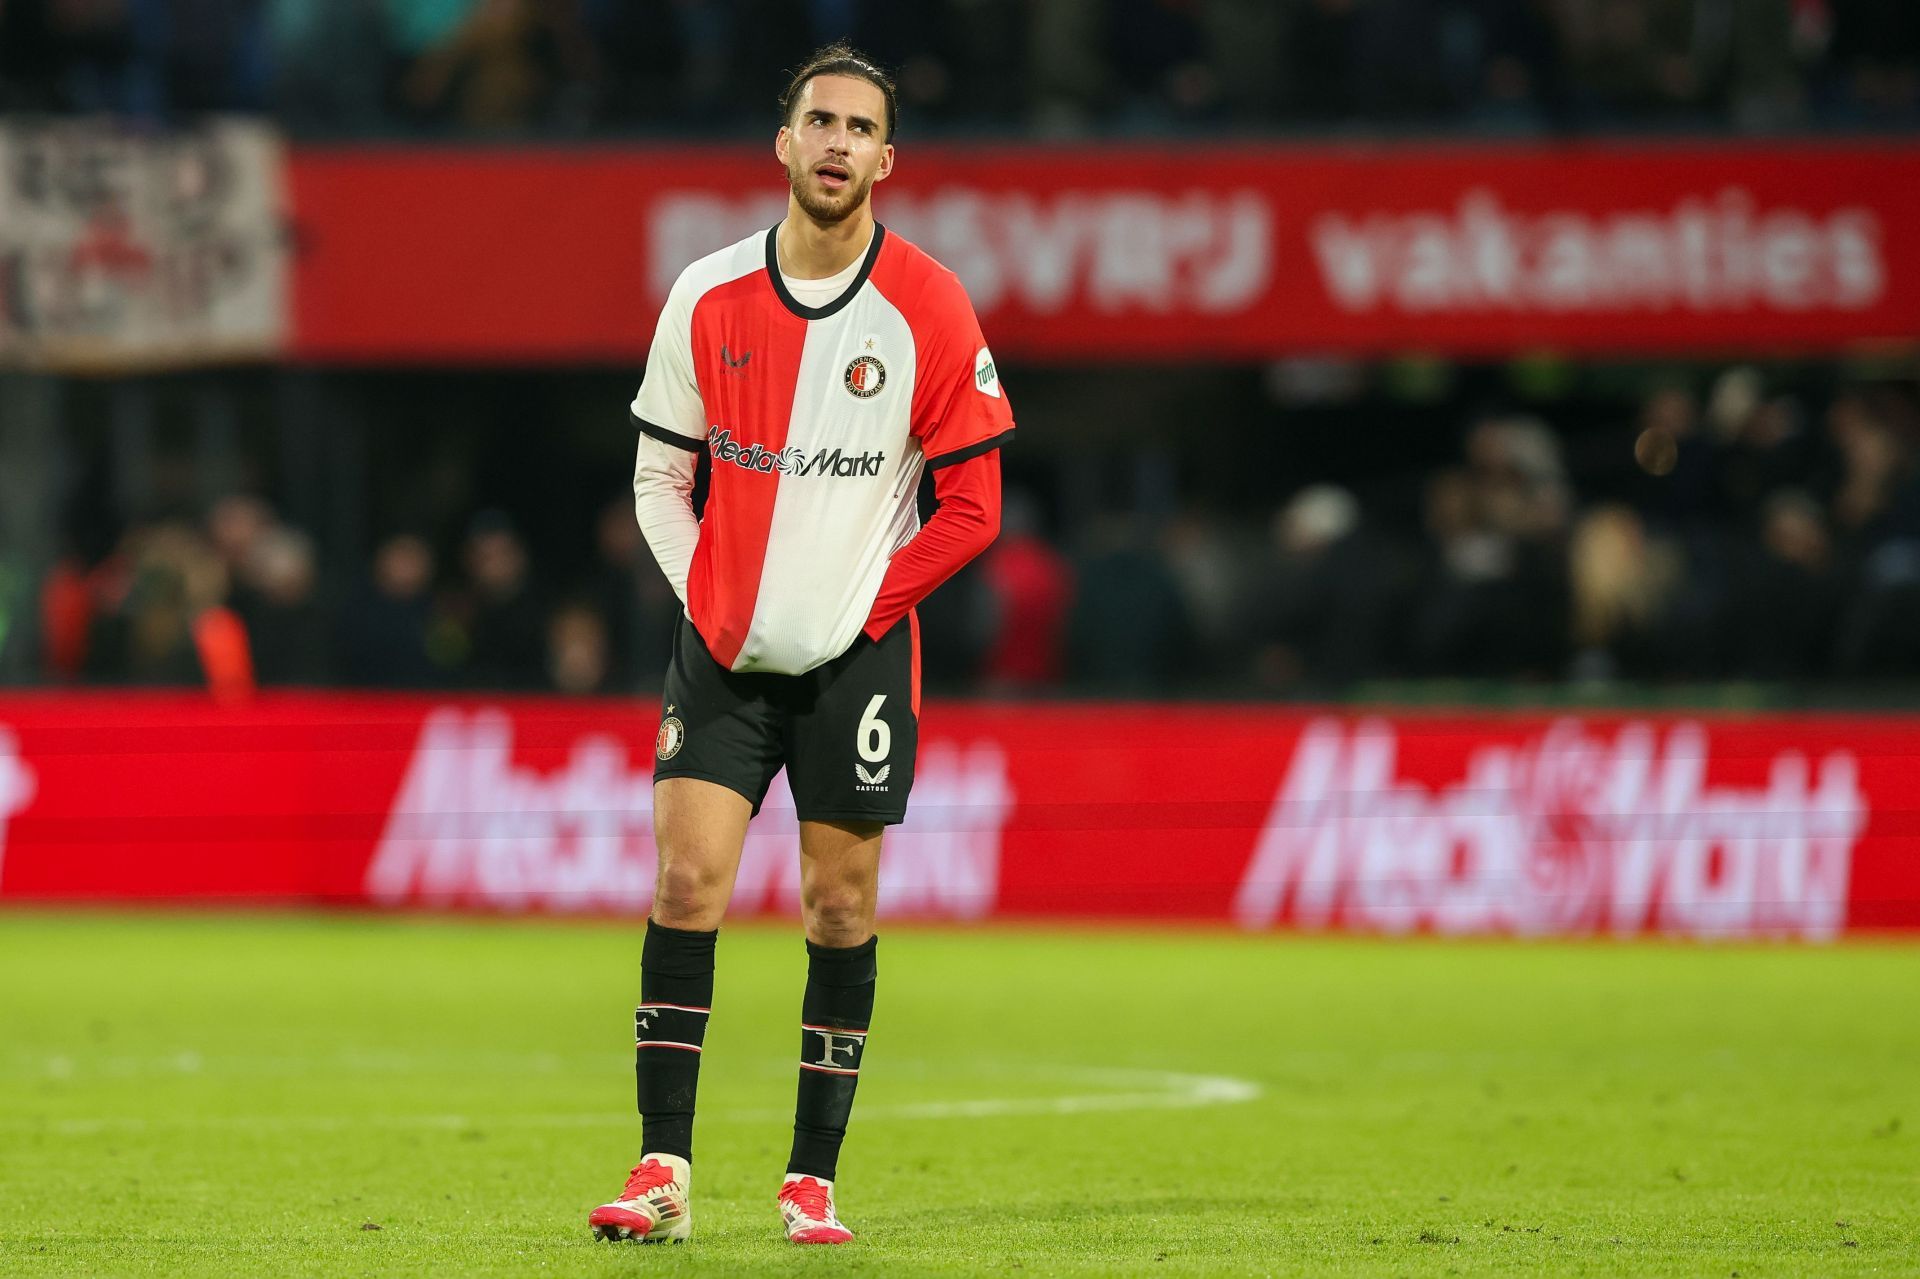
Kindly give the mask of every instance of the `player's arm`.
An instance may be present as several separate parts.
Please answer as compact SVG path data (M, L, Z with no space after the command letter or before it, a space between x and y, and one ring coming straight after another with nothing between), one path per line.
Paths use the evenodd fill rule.
M643 383L630 408L639 439L633 481L636 519L656 560L684 606L687 601L687 578L700 531L691 500L699 454L704 450L706 414L693 373L691 350L691 297L677 284L663 309L649 355Z
M699 454L677 444L669 444L648 433L643 424L639 440L633 483L636 517L651 550L684 607L687 602L687 578L700 531L691 500Z
M863 631L877 640L934 590L990 544L999 531L1001 512L1000 447L1012 439L1014 426L1011 410L971 307L956 280L941 279L934 303L944 311L946 322L937 328L927 351L928 377L915 388L912 424L933 477L937 509L924 527L893 555Z
M947 465L934 464L933 483L938 507L927 523L893 556L863 631L876 641L964 565L987 548L998 534L1001 516L1001 479L998 447Z

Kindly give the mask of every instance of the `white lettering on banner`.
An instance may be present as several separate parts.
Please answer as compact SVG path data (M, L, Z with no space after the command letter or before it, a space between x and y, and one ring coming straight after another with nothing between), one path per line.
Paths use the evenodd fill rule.
M1793 207L1759 210L1751 193L1731 186L1712 199L1686 198L1667 211L1523 213L1507 209L1493 192L1475 188L1462 196L1455 210L1351 216L1333 211L1315 218L1309 234L1327 294L1344 311L1360 314L1390 305L1414 313L1499 309L1522 311L1668 311L1866 309L1883 302L1888 287L1879 220L1868 208L1841 208L1821 218Z
M1317 720L1302 733L1235 900L1236 919L1245 927L1267 927L1285 918L1307 927L1357 927L1389 932L1637 933L1648 930L1697 937L1835 937L1844 924L1853 846L1868 816L1854 757L1841 750L1824 756L1815 775L1805 755L1789 750L1774 756L1764 788L1710 787L1704 779L1711 746L1702 726L1681 722L1667 731L1664 744L1652 725L1627 723L1610 744L1568 719L1523 745L1484 745L1470 755L1462 782L1433 789L1394 777L1398 745L1393 725L1373 719L1348 726Z
M32 802L37 788L35 775L20 753L17 739L11 730L0 725L0 873L3 873L8 824L13 817L21 813Z
M586 734L576 740L562 770L546 776L516 766L512 760L513 724L506 712L442 708L429 713L364 882L371 898L384 904L476 904L511 910L538 906L554 910L610 909L642 911L652 902L651 773L632 768L624 744L607 734Z
M644 755L635 758L611 735L587 733L575 740L560 770L544 775L513 762L513 722L504 711L440 708L428 715L364 882L371 899L389 905L470 905L509 910L644 912L651 904L655 863L651 824L652 778ZM997 893L1001 833L1014 799L998 747L959 748L937 740L921 748L909 821L889 833L881 869L881 914L970 919L991 912ZM735 910L776 909L790 913L798 906L798 824L783 774L748 833L733 901Z
M1105 313L1234 313L1262 299L1272 278L1274 222L1267 200L1258 191L1193 192L1177 197L1127 190L1042 197L947 188L926 194L888 194L884 222L953 270L962 279L979 313L1014 304L1039 314L1059 314L1082 304ZM677 192L658 200L651 227L650 276L657 295L664 296L687 263L773 224L782 214L784 199L763 195L728 198L701 192Z

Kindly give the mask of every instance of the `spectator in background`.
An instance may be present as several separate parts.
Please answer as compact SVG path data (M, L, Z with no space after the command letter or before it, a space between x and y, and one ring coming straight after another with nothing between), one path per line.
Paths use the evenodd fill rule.
M448 38L426 50L409 70L403 87L407 102L426 119L447 119L476 132L524 130L540 122L570 121L577 126L584 123L597 59L578 22L578 11L569 0L479 0Z
M355 684L387 688L422 688L441 683L442 669L432 656L435 617L433 591L435 564L433 549L421 538L411 534L399 534L384 541L375 553L371 576L343 615L340 641L343 677Z
M1642 510L1662 531L1687 533L1712 521L1720 511L1719 474L1713 441L1701 430L1699 401L1692 391L1681 385L1657 387L1642 403L1632 453L1640 468L1651 480L1639 486Z
M1467 438L1468 470L1437 475L1429 488L1428 519L1434 542L1434 561L1412 630L1416 666L1429 673L1491 677L1520 676L1539 678L1562 670L1568 641L1566 563L1562 541L1570 502L1556 441L1543 425L1530 419L1488 419L1475 426Z
M1847 678L1900 679L1911 681L1920 665L1920 540L1902 536L1883 543L1866 556L1859 572L1857 588L1847 607L1838 647L1837 673Z
M466 675L477 686L492 688L526 688L538 685L545 667L546 633L544 611L532 585L526 548L509 520L498 512L488 511L475 518L464 548L469 591L465 604L468 645Z
M88 647L88 676L103 682L149 685L199 685L208 682L209 672L196 641L196 623L213 610L225 610L228 581L226 568L209 543L189 525L173 523L138 527L127 533L118 556L126 568L96 616ZM218 664L225 669L224 650Z
M1845 676L1863 678L1913 678L1920 664L1920 542L1920 480L1914 456L1920 433L1912 400L1882 387L1842 395L1828 415L1828 432L1841 460L1832 500L1838 547L1853 571L1853 596L1847 607L1838 644L1838 671Z
M1842 587L1832 568L1829 537L1820 507L1802 490L1781 488L1766 500L1760 518L1760 539L1736 585L1729 627L1730 673L1742 678L1765 680L1799 680L1830 670L1837 620L1843 598Z
M387 108L412 123L433 123L433 118L411 95L409 81L421 64L435 52L450 45L479 0L379 0L383 11L382 19L384 60L383 93Z
M78 678L86 665L89 632L93 623L95 600L92 576L77 555L68 552L62 554L50 569L41 585L38 604L41 628L43 673L49 679L64 683Z
M1065 557L1040 536L1038 509L1030 496L1013 490L1004 500L1000 535L983 557L983 574L993 597L998 626L982 671L990 692L1018 693L1056 687L1063 677L1065 628L1073 591L1071 566Z
M1722 515L1750 528L1760 519L1762 505L1776 489L1803 481L1816 468L1810 442L1802 428L1800 406L1783 396L1767 397L1758 371L1743 368L1730 371L1717 382L1707 415L1715 437L1717 480Z
M549 687L556 692L572 695L602 694L610 691L610 655L608 629L604 616L589 603L575 602L562 606L549 620L547 630L546 674Z
M623 495L601 508L596 524L597 563L585 593L603 621L607 632L609 687L630 692L643 680L658 681L670 658L673 633L681 610L681 603L646 546L629 497Z
M1701 72L1693 56L1695 0L1567 0L1563 9L1567 41L1585 115L1601 125L1680 121L1700 107L1704 89Z
M294 128L331 128L370 133L380 127L385 108L387 67L385 53L388 37L385 0L266 0L263 38L268 97L277 115Z
M382 0L385 12L384 25L389 33L388 48L400 58L410 61L451 40L480 0Z
M260 542L277 527L278 518L272 506L262 498L251 494L230 494L216 500L209 509L205 523L207 539L227 574L235 601L244 611L251 586L244 571Z
M1835 523L1847 550L1856 557L1863 556L1888 533L1885 523L1895 495L1910 473L1911 461L1889 422L1867 395L1856 393L1840 397L1828 412L1828 435L1839 457L1839 472L1831 497Z
M1339 687L1360 678L1383 673L1397 665L1394 644L1402 627L1395 616L1410 585L1400 557L1386 541L1371 534L1364 526L1359 503L1346 488L1322 483L1300 491L1276 515L1272 524L1272 552L1261 580L1248 594L1243 628L1255 641L1253 676L1263 691L1292 692L1305 687Z
M331 655L325 612L317 596L317 570L312 542L306 534L275 526L253 543L241 568L240 579L247 585L246 604L237 610L248 634L256 677L261 684L316 686L325 683L330 675Z
M1442 25L1440 50L1448 57L1448 73L1455 99L1470 122L1498 131L1534 129L1564 116L1566 105L1564 49L1556 23L1555 0L1468 0L1453 7L1451 21Z
M1574 678L1587 682L1658 676L1668 668L1667 612L1673 592L1680 586L1682 563L1674 548L1652 538L1638 514L1622 505L1603 505L1585 513L1575 525L1568 547L1573 655L1570 670Z
M1158 530L1157 551L1179 589L1195 649L1194 658L1212 670L1224 670L1245 647L1243 624L1247 547L1231 537L1223 522L1208 512L1190 508L1175 512Z
M1195 683L1190 627L1178 583L1133 518L1109 514L1095 521L1075 570L1077 588L1068 624L1069 673L1078 681L1105 692L1139 695L1162 693Z

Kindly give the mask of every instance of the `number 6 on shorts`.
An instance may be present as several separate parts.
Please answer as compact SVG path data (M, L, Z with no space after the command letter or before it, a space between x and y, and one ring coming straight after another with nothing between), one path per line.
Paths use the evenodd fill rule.
M857 750L862 759L869 763L877 763L886 759L891 750L891 731L889 725L877 716L886 699L886 694L877 694L872 697L858 725L857 740Z

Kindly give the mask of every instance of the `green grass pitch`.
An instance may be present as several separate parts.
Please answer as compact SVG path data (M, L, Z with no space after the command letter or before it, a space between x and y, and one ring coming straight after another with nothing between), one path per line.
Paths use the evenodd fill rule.
M693 1243L664 1249L593 1242L584 1214L618 1187L637 1152L629 1044L640 936L634 924L467 922L344 917L47 915L0 913L0 1274L581 1275L796 1273L1801 1276L1920 1274L1920 948L1390 943L1193 933L887 930L874 1038L840 1178L840 1210L860 1239L847 1249L794 1249L780 1236L773 1201L787 1148L803 958L796 928L726 928L701 1089Z

